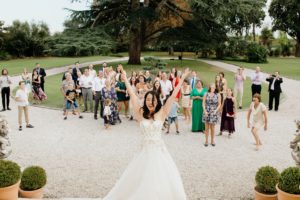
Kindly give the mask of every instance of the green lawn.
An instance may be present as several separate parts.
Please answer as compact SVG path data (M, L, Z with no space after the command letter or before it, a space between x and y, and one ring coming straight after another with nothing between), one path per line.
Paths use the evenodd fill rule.
M43 68L48 69L72 64L78 61L81 63L92 61L96 61L106 59L115 58L117 57L107 56L90 56L88 57L50 57L32 58L16 59L5 61L0 61L0 69L1 71L4 67L8 69L10 75L16 75L21 74L24 68L26 68L31 73L35 66L35 63L40 63ZM151 52L144 52L143 51L142 56L153 56L170 57L167 52L154 52L149 51ZM184 58L188 57L193 59L196 55L192 52L184 52L183 55ZM120 53L114 55L116 56L124 57L128 56L128 52L123 52L125 53ZM180 52L175 52L173 57L177 59L180 54Z
M112 58L116 58L115 57L103 56L91 56L89 57L54 57L36 58L32 58L16 59L5 61L0 61L0 70L4 69L2 68L7 68L9 72L10 75L14 75L21 74L23 70L23 68L27 68L27 70L31 73L35 66L35 63L40 63L42 67L46 69L67 65L74 64L77 60L81 63L90 61L94 61Z
M62 74L51 76L46 78L45 90L49 100L44 101L42 104L46 106L58 108L62 108L63 100L62 96L59 89L60 89ZM185 60L182 62L182 66L187 67L198 72L199 77L203 80L206 87L210 83L214 82L215 75L223 69L215 67L199 61L191 61ZM243 107L247 109L250 104L251 100L251 84L250 80L246 80L244 90ZM132 65L128 65L124 61L123 65L129 76L132 70L137 71L143 70L143 66L147 66L147 63L144 63L140 66ZM181 66L181 62L177 60L166 60L169 66L167 70L174 66L180 69L184 68L179 66ZM225 77L227 80L230 87L233 87L233 82L234 84L233 78L234 74L231 72L225 72ZM267 90L267 85L263 85L262 101L266 103L268 101ZM115 67L117 63L109 63L107 64L112 65ZM99 69L99 66L96 66L96 70Z
M244 67L246 68L255 69L256 66L260 66L263 72L269 73L273 73L276 71L280 71L281 76L297 80L300 80L300 58L268 58L268 63L263 63L259 64L243 62L235 61L221 61L224 62Z

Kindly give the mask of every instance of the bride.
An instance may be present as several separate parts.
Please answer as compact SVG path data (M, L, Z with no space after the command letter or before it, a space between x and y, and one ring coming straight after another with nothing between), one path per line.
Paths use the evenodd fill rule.
M186 200L186 196L179 172L164 143L161 136L161 132L163 123L168 114L175 99L176 95L179 91L184 80L189 73L189 69L186 69L179 83L174 90L172 94L166 102L164 106L161 105L158 95L154 91L150 91L145 94L144 101L144 107L140 107L139 100L127 79L125 70L122 73L122 78L125 82L128 92L132 101L135 117L140 124L143 136L142 148L140 152L131 162L121 177L113 188L103 200Z

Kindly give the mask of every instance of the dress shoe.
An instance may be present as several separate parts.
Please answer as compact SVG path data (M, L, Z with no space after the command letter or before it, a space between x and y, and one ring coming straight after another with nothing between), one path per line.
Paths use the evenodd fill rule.
M7 110L11 110L8 106Z
M25 128L33 128L35 127L30 124L29 124L25 126L27 127Z
M94 119L97 120L98 119L97 115L94 115Z

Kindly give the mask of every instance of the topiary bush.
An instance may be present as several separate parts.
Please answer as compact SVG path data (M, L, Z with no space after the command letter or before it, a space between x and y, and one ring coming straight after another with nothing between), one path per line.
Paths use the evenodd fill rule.
M278 183L280 175L277 169L273 167L269 166L260 167L256 174L255 178L256 184L256 190L259 192L267 194L274 194L277 192L276 189L276 184Z
M19 165L14 162L10 161L0 160L0 188L2 188L10 186L15 184L20 180L21 176L21 170Z
M21 180L20 188L23 190L27 191L31 191L39 189L45 186L47 181L47 178L46 173L44 169L38 166L32 166L27 168L23 171L23 172Z
M300 194L300 188L299 190L300 182L300 168L298 167L290 167L286 169L280 174L280 176L278 186L281 190L287 193L294 194Z
M247 50L247 58L248 62L253 63L263 63L267 62L267 58L268 50L264 47L260 45L255 43L252 43L248 45Z

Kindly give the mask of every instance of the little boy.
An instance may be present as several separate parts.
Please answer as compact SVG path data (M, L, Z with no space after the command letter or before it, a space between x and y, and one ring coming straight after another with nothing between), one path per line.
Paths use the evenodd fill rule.
M111 107L110 109L111 104L111 100L109 99L105 99L104 103L104 107L103 114L105 129L108 129L109 127L109 125L111 121Z
M177 98L173 103L169 114L168 117L168 124L167 131L166 133L168 134L170 129L170 125L174 122L175 122L176 130L176 134L179 134L178 125L178 113L177 115L178 110L180 107L177 101Z
M68 115L69 110L71 110L73 106L74 109L75 115L77 111L78 114L80 119L84 118L80 115L80 113L77 101L76 100L76 91L74 87L75 86L71 84L68 86L68 90L66 92L66 97L67 101L66 102L66 110L64 120L66 120Z
M18 109L18 115L19 127L19 131L22 131L22 118L23 112L24 110L26 124L26 128L34 128L29 122L28 105L29 105L28 98L28 94L26 90L25 82L24 81L20 81L19 84L19 88L16 93L15 99L17 103Z

